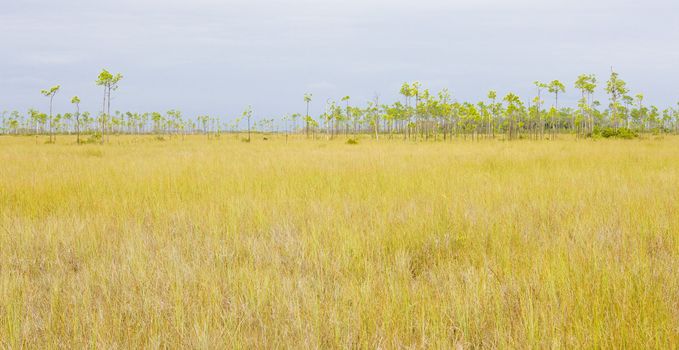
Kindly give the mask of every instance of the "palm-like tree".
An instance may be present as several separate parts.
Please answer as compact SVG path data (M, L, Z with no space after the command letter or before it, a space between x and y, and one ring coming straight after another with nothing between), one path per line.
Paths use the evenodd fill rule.
M312 94L310 93L305 93L304 96L304 101L306 104L306 113L305 117L306 125L306 136L308 139L309 135L309 122L311 118L310 119L309 110L310 103L312 100Z
M565 85L558 80L554 80L547 85L547 87L549 92L554 94L555 100L554 109L552 115L552 137L553 139L556 132L556 124L555 117L557 117L559 113L558 106L558 96L560 92L565 93Z
M51 143L55 142L55 137L53 131L53 120L52 115L53 99L56 94L60 89L60 85L56 85L48 89L44 89L40 91L43 96L49 97L49 142Z
M577 79L575 83L575 88L581 91L581 108L583 116L586 118L586 128L590 133L593 132L593 117L591 111L591 97L596 87L596 79L595 75L591 74L581 74Z
M117 89L119 81L122 79L122 75L120 73L112 74L105 69L102 69L96 81L96 85L104 87L104 95L102 108L101 129L102 134L101 137L101 142L103 145L106 125L108 118L110 118L111 91Z
M243 111L242 116L247 119L248 127L248 135L247 142L250 142L251 140L251 122L252 112L252 108L253 107L249 106Z
M80 118L79 120L80 115L79 106L80 102L81 102L78 96L75 96L71 99L71 103L75 105L76 109L76 111L74 115L75 119L75 123L77 139L77 144L80 144Z

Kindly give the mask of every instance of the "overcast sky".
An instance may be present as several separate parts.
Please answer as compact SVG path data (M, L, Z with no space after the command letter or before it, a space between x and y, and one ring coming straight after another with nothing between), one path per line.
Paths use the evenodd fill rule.
M303 93L314 93L313 113L321 112L327 99L350 95L354 103L363 103L378 93L382 102L397 99L399 86L405 81L418 80L434 91L447 86L457 100L480 100L489 89L517 92L526 100L533 94L532 81L562 80L568 88L564 101L574 102L578 95L571 85L579 73L596 73L600 82L598 98L605 99L602 88L612 65L634 92L644 92L647 101L664 107L679 101L679 0L572 0L568 1L512 0L445 1L441 0L265 0L261 1L173 0L59 0L0 0L0 110L47 108L47 99L38 94L41 89L60 83L63 89L55 99L56 112L70 111L69 97L79 94L86 110L99 111L103 91L93 83L101 67L125 75L114 95L112 109L124 111L163 111L180 108L188 117L200 114L231 118L251 103L258 117L277 117L286 113L303 112Z

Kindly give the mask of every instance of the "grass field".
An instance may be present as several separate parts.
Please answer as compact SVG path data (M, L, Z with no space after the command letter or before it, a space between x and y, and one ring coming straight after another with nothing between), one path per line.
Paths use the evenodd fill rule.
M197 136L161 142L148 138L112 137L110 145L78 145L62 135L53 146L28 137L0 137L0 348L140 348L144 347L247 348L679 348L679 137L622 141L613 140L419 143L362 139L358 145L347 145L341 140L254 140L250 145L228 137L213 142Z

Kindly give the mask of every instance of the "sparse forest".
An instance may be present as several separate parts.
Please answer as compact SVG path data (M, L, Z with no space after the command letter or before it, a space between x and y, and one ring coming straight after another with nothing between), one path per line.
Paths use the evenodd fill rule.
M579 75L571 87L581 96L576 106L559 105L559 95L566 92L566 85L557 80L546 83L535 81L535 96L523 98L511 92L502 97L492 90L481 101L457 101L447 89L436 92L430 91L418 82L404 83L399 92L403 100L381 105L378 100L369 101L364 105L350 103L350 96L344 96L337 101L327 100L323 114L311 116L308 108L313 102L313 96L310 92L303 96L305 114L296 113L270 118L254 118L252 107L248 107L241 116L228 120L215 116L185 116L178 110L146 112L111 110L111 95L118 87L124 76L102 70L96 81L96 85L103 87L102 109L95 113L79 111L79 97L73 97L74 111L54 114L52 108L53 100L60 89L58 85L40 92L50 100L45 113L34 107L25 113L18 111L2 111L0 133L8 135L48 135L48 143L55 143L57 134L78 134L77 142L81 142L80 134L86 135L82 142L106 142L112 135L135 134L152 134L161 139L192 134L204 134L211 138L227 133L246 133L244 140L250 141L253 132L303 135L308 138L324 137L329 138L341 137L352 138L364 134L376 138L442 141L456 139L552 139L561 134L569 134L579 138L606 137L633 138L646 134L679 134L679 104L661 107L645 104L643 93L632 94L625 81L614 71L606 82L599 82L596 76L589 74ZM606 101L593 100L593 95L597 88L603 89L608 97Z

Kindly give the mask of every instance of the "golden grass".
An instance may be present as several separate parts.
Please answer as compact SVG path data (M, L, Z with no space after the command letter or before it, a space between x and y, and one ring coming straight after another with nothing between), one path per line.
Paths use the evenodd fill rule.
M468 348L679 348L679 138L620 141L588 141L412 143L362 140L357 146L340 141L255 140L249 145L224 136L218 142L199 137L161 142L149 138L111 137L111 145L77 145L62 135L55 145L38 144L30 137L0 137L0 347L16 348L95 347L105 348L178 347L201 348Z

